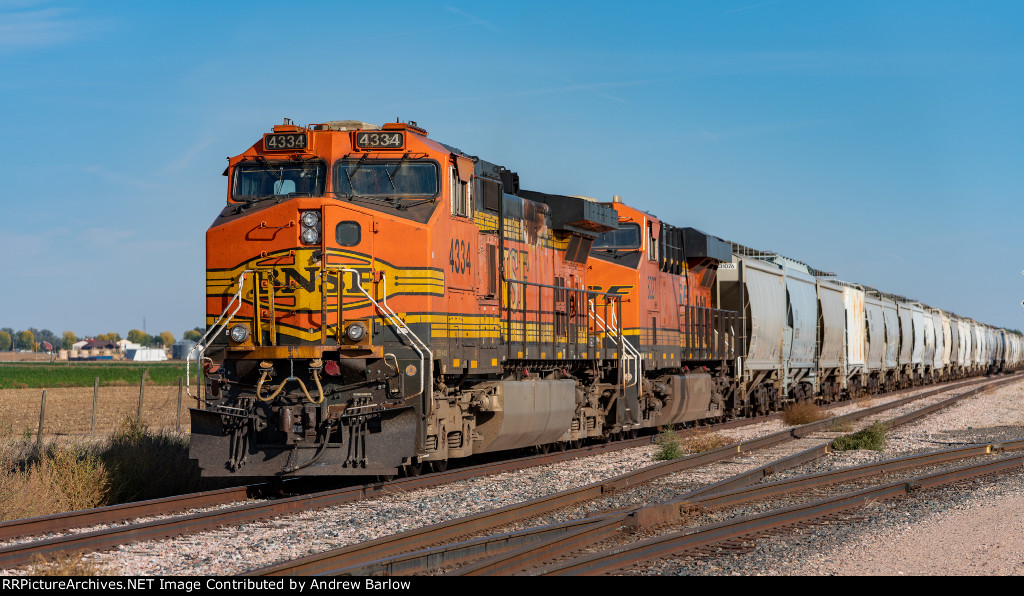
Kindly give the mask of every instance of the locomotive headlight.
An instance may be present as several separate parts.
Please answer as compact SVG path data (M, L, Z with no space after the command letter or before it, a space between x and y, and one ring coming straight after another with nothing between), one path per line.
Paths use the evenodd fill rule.
M365 335L366 331L364 326L359 323L353 323L347 327L345 334L348 339L353 342L359 342Z
M314 211L305 211L301 216L301 222L303 226L311 228L315 228L319 222L319 216L318 212Z
M249 328L245 325L240 324L232 327L229 333L231 340L237 343L241 343L247 339L249 335Z
M319 235L318 231L314 228L305 228L302 232L301 237L304 243L309 244L313 244L318 243L319 239Z
M320 213L317 211L305 211L300 214L300 221L302 229L300 236L303 243L308 244L318 244L320 241Z

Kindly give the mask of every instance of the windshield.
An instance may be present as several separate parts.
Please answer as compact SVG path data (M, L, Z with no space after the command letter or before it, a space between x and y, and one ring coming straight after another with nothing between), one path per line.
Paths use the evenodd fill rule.
M593 243L592 249L636 249L640 248L640 232L639 225L635 224L622 224L618 229L602 233Z
M269 197L294 195L309 196L323 196L326 165L321 162L310 161L301 163L292 162L280 163L265 162L246 162L235 167L232 191L232 196L234 200L245 201Z
M335 192L342 196L430 198L435 197L438 193L438 182L437 167L434 162L412 161L404 159L390 160L342 160L336 163L334 169L334 182Z

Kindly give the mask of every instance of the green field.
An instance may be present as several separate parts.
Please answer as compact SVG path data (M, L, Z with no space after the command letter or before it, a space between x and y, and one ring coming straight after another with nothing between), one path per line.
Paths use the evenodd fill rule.
M69 363L30 363L0 364L0 389L74 387L93 387L94 379L98 377L102 386L134 385L139 383L143 372L146 371L146 383L154 385L177 385L179 379L185 376L185 363L88 363L73 362Z

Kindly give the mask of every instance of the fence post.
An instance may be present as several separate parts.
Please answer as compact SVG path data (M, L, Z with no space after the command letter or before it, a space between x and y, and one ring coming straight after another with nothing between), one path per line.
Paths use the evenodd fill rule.
M181 408L183 396L183 384L184 380L183 377L179 377L178 397L177 406L177 414L176 431L180 433L180 422Z
M39 423L37 435L37 448L41 447L45 413L47 391L43 389L42 395L42 399L41 403Z
M94 391L92 411L92 421L91 425L90 436L93 436L95 431L97 411L98 391L99 381L99 377L94 377Z
M144 368L141 375L140 384L140 390L138 403L137 422L141 424L141 419L144 396L145 378L146 372Z

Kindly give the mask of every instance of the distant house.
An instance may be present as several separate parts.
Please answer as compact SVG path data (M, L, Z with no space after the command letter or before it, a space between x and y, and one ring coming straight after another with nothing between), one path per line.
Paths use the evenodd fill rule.
M126 339L122 339L117 342L117 344L122 352L126 352L129 350L137 350L142 348L141 344L133 343Z
M117 342L96 340L87 340L83 346L77 349L84 350L90 350L94 349L105 350L103 349L112 350L119 350L120 348Z
M73 343L71 347L72 350L78 350L83 349L83 347L90 341L88 340L80 340L80 341Z

